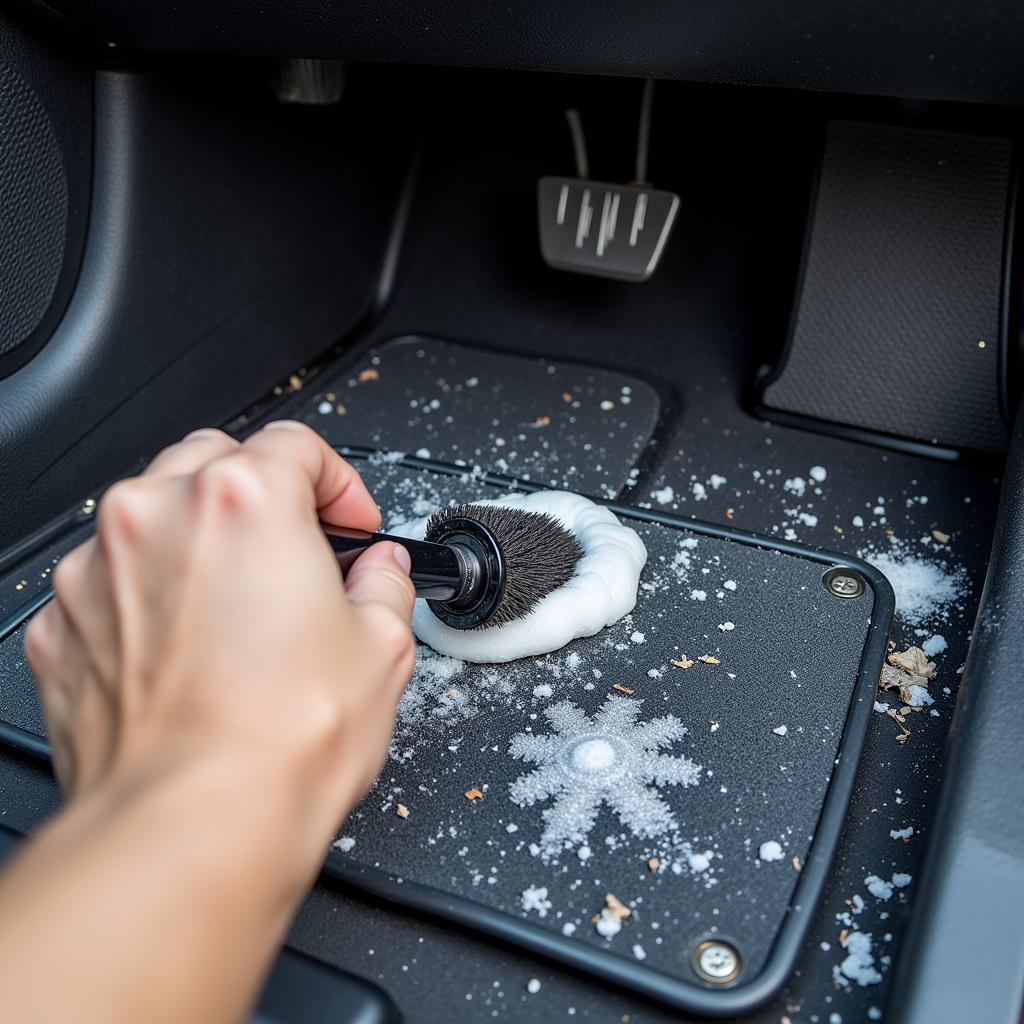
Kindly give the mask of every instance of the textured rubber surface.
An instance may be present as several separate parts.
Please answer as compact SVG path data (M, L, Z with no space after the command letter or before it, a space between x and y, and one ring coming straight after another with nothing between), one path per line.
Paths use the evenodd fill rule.
M792 334L779 371L764 391L763 405L786 412L952 447L995 452L1005 450L1007 434L1000 403L1001 292L1011 145L1007 140L899 127L838 121L829 126Z
M296 415L314 427L333 444L393 449L436 459L478 465L537 483L604 497L615 497L621 492L644 453L658 421L661 405L656 389L634 376L584 365L514 355L448 343L431 338L406 337L367 352L341 372L317 381L317 389L277 414Z
M68 193L61 153L52 125L38 97L10 65L0 62L0 184L0 296L0 356L13 350L35 330L50 304L63 262L68 200Z

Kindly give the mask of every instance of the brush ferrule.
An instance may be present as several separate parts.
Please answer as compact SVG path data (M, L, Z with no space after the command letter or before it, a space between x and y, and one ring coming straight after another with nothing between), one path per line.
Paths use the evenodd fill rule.
M457 554L462 568L462 584L457 592L448 600L429 600L428 604L435 615L454 629L471 629L479 627L491 618L500 604L505 591L506 575L505 560L496 537L484 524L467 517L449 517L442 522L426 536L429 542L445 545Z

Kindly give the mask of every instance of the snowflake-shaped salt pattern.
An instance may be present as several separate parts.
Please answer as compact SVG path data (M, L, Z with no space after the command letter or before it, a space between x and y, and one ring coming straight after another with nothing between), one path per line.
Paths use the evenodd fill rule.
M642 701L610 696L592 718L570 701L561 701L544 710L554 732L547 734L519 733L512 738L509 754L539 767L513 781L509 797L519 806L528 807L554 797L554 803L543 811L544 829L540 845L549 852L586 840L602 807L606 803L635 837L652 838L670 833L676 825L672 811L659 792L659 787L697 785L702 768L687 757L662 752L687 734L679 718L669 715L638 723Z

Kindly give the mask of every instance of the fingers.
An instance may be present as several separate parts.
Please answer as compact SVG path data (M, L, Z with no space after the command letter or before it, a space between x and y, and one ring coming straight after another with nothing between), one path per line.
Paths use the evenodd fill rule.
M393 613L397 621L408 631L415 599L415 592L409 576L410 562L408 552L398 544L382 542L369 547L355 562L346 577L346 593L351 602L361 605L374 604L384 606Z
M356 470L336 453L326 442L309 427L293 421L274 421L245 441L241 449L268 459L290 470L298 469L314 493L317 512L320 519L329 524L373 532L379 528L381 519L377 506Z
M170 446L157 455L144 472L144 476L166 476L185 475L195 472L214 459L231 453L240 447L240 443L222 431L212 428L203 428L187 435L183 440Z

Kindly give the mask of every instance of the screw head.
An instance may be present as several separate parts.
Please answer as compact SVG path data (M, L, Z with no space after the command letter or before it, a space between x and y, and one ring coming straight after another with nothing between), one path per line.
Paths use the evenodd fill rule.
M705 940L698 944L693 953L692 964L695 971L701 979L713 984L724 985L733 981L739 974L741 961L738 951L728 943L721 940Z
M866 587L864 579L856 571L841 567L834 567L824 574L823 583L826 588L833 596L844 599L857 598L865 592Z

